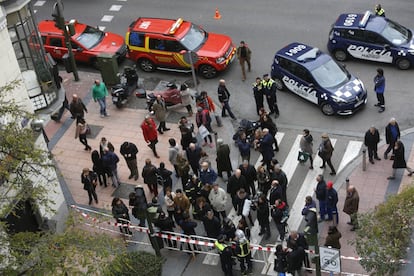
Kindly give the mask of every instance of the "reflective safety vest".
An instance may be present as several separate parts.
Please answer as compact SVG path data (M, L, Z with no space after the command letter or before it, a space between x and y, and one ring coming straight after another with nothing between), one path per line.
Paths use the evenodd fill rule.
M217 249L218 249L220 254L222 253L227 246L226 244L220 243L217 239L214 244Z
M266 88L270 90L274 82L274 80L270 78L268 81L264 80L262 80L262 84L264 88Z
M243 243L238 244L239 248L240 251L238 252L237 257L241 257L241 258L245 257L250 254L251 250L250 249L250 244L248 240L247 240Z
M377 10L379 9L376 10L376 15L379 16L384 16L385 12L385 11L382 7L381 9Z

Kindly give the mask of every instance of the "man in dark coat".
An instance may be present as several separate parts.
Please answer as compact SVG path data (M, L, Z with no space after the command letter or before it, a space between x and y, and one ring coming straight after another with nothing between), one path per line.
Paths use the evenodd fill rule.
M189 147L186 150L187 159L193 171L194 175L198 176L199 175L200 165L199 163L201 158L201 153L202 149L198 146L197 147L194 143L190 143Z
M245 176L241 175L241 171L238 169L236 169L234 174L230 177L227 186L227 193L229 193L232 199L232 204L236 211L237 211L237 191L238 191L242 188L246 189L246 185L247 187Z
M137 156L138 150L135 144L134 144L130 142L125 142L121 145L120 150L121 154L124 158L130 171L130 175L128 178L130 179L134 177L134 180L137 180L139 176L138 172L137 161Z
M355 231L358 227L357 212L358 214L359 204L359 195L355 187L351 185L347 188L347 193L346 198L344 203L343 212L344 212L350 216L350 220L351 221L346 224L352 225L351 231Z
M395 118L391 118L390 122L389 122L385 128L385 131L386 143L389 145L384 153L384 159L387 159L388 157L388 153L392 150L394 154L394 147L395 143L400 137L400 131L398 123L397 123Z
M72 118L76 119L76 124L78 124L80 119L84 119L84 115L85 111L86 113L88 112L86 107L82 101L78 96L77 94L73 94L72 96L72 100L69 106L69 109L72 115Z
M287 204L287 191L288 181L287 177L285 173L281 168L280 164L275 164L273 167L273 171L271 175L271 180L277 180L282 190L282 195L281 199Z
M308 250L309 248L309 246L304 233L300 233L296 231L291 231L288 238L287 243L288 244L292 242L296 242L296 245L303 248L303 249ZM313 271L310 269L310 261L308 255L305 250L305 252L303 262L304 262L304 266L308 272L309 272Z
M263 130L263 137L258 141L258 145L263 158L263 165L265 164L268 170L269 170L271 161L274 156L273 145L273 138L269 132L269 129L265 128Z
M244 160L242 164L239 167L240 170L242 175L245 177L247 186L248 188L246 191L249 195L254 196L256 195L255 182L257 179L257 174L256 170L253 165L249 164L250 163L246 160Z
M269 208L269 204L266 198L266 195L262 194L259 198L256 204L257 214L257 219L259 223L260 226L260 230L259 235L261 235L265 234L264 240L265 239L266 240L270 238L271 233L270 232L270 227L269 216L270 212Z
M271 186L269 194L269 202L272 206L274 204L276 200L281 199L282 195L282 189L280 185L279 184L278 180L274 180L271 182Z
M216 180L217 178L217 174L210 166L209 168L209 163L206 161L202 163L200 173L200 181L203 187L206 184L212 185ZM208 196L207 197L208 199Z
M219 219L215 216L213 210L209 210L208 212L207 210L206 218L204 218L203 222L207 237L216 239L219 236L221 228L221 224Z
M335 220L334 222L335 226L338 222L339 218L337 207L338 197L337 191L334 189L332 180L327 182L326 200L328 219L326 220L330 221L332 220L334 215L335 215Z
M323 176L321 174L316 177L317 185L315 189L316 198L317 198L319 202L320 214L320 219L321 221L325 220L325 217L327 213L326 198L327 200L327 186Z
M302 275L302 263L305 255L305 251L304 248L297 245L296 241L292 240L288 245L287 263L288 267L287 271L293 275Z
M154 225L159 228L162 231L174 232L175 223L174 222L172 218L173 217L166 216L164 212L160 212L158 219L154 222ZM177 241L173 240L172 242L170 239L165 238L164 241L169 247L177 247Z
M230 158L230 149L228 145L223 143L223 140L219 138L218 140L217 138L217 156L216 160L217 164L217 172L219 177L223 177L223 172L227 172L227 178L230 178L232 171L232 166Z
M378 130L373 126L371 126L367 132L365 134L364 143L367 148L368 152L369 160L371 164L375 164L373 160L374 158L379 161L380 160L381 160L378 156L377 152L378 144L380 140L380 136Z
M156 172L157 174L157 168L152 164L150 159L145 159L145 164L142 170L142 175L144 183L147 184L150 191L152 193L157 197L158 196L157 177Z

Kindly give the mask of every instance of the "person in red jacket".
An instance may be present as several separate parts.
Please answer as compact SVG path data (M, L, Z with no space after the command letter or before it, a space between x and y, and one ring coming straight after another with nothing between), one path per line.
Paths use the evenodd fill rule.
M160 158L157 153L156 148L156 144L158 143L158 139L157 128L155 123L153 119L148 115L147 115L141 125L142 133L143 131L144 140L148 143L148 147L150 147L154 154L155 158Z

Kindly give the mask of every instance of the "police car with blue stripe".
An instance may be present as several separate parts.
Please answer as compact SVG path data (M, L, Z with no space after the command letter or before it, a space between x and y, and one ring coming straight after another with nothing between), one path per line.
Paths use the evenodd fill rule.
M330 55L322 52L318 49L301 43L296 42L288 45L277 52L274 58L271 73L276 85L279 90L287 89L294 93L319 106L325 115L348 115L352 114L359 108L363 106L367 103L367 93L362 82L357 78L351 75L346 69L335 62Z
M341 14L334 24L330 32L328 44L328 49L338 61L344 61L350 57L368 60L395 64L398 68L403 70L408 69L414 64L414 50L413 31L387 18L380 16L375 16L368 11L364 14L356 14L352 13L346 14Z

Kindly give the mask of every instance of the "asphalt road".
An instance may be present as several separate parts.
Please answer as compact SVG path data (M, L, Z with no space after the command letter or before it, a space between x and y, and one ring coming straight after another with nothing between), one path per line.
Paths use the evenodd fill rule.
M253 51L253 68L246 81L242 83L240 68L236 61L230 68L219 77L227 80L227 84L232 94L231 104L239 117L254 119L256 116L251 94L251 84L255 78L269 71L275 51L294 41L303 42L326 51L326 45L330 26L341 12L363 12L374 7L375 1L363 2L355 0L348 1L328 0L310 0L306 1L290 0L272 1L266 0L256 1L238 0L216 1L191 1L179 0L163 1L159 0L147 1L130 0L124 1L97 0L89 1L72 0L64 2L66 19L75 18L93 25L105 26L108 31L124 34L128 26L135 18L140 16L176 18L183 17L201 25L208 31L214 31L230 35L236 44L241 40L245 40ZM375 125L382 130L391 117L396 117L403 129L413 126L412 118L414 111L411 107L412 91L411 81L414 69L401 71L390 65L357 61L347 61L346 65L349 71L357 76L363 81L369 92L368 106L353 116L340 117L336 116L328 117L324 116L317 107L294 95L284 92L278 92L278 97L281 115L278 121L279 126L300 129L304 127L322 129L332 133L344 133L358 136L370 126ZM391 3L383 3L387 16L406 26L414 28L412 21L414 4L407 0L396 0ZM384 68L387 82L386 91L386 112L379 114L373 104L377 101L373 89L373 78L378 65ZM149 74L141 72L140 77L153 77L153 75L165 79L185 79L191 76L182 74L159 72ZM35 6L38 20L49 18L53 1L48 1L42 6ZM206 90L215 95L218 79L202 80L200 89ZM219 20L213 19L216 6L223 17ZM111 22L101 22L103 15L113 15ZM110 11L111 5L121 5L120 11Z

